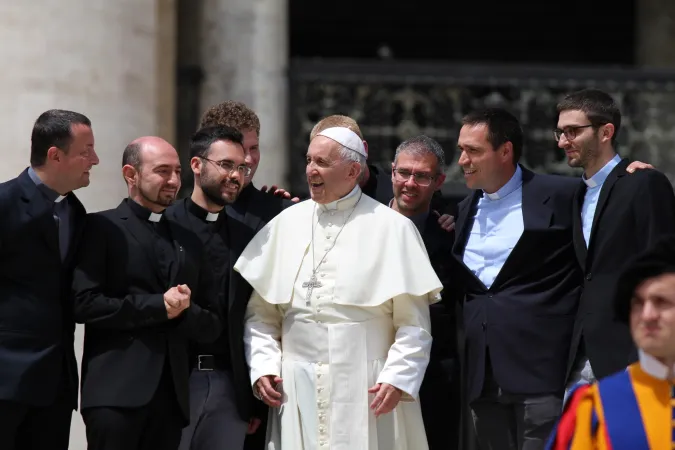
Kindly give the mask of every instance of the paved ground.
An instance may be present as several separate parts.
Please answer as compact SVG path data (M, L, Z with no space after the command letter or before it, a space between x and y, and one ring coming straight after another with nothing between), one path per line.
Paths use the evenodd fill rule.
M79 411L74 412L71 427L71 438L69 448L69 450L86 450L87 448L84 425ZM77 325L75 339L75 346L78 363L78 370L81 360L83 337L83 325Z

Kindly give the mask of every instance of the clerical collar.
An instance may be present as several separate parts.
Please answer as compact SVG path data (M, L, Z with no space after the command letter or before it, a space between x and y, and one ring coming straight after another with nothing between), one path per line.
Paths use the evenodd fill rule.
M421 234L423 234L425 227L429 214L429 210L425 211L426 212L416 214L408 217L413 223ZM395 200L393 197L390 201L388 206L393 209L393 203Z
M665 365L652 356L640 349L638 351L640 365L643 371L657 379L666 380L669 374L669 368ZM675 375L675 367L672 368L671 376Z
M483 191L486 197L491 200L498 200L504 198L522 186L522 171L521 167L517 164L515 173L507 183L494 193L488 193Z
M200 219L209 222L217 222L219 215L219 213L212 213L202 207L196 203L190 198L188 198L187 203L188 209L190 213L191 213Z
M611 172L621 161L621 157L617 154L609 161L603 166L604 167L589 179L586 178L585 174L582 175L582 179L587 186L591 188L602 185Z
M319 204L319 207L323 210L343 210L348 209L354 207L360 197L361 189L358 184L345 197L327 204Z
M143 220L147 220L151 222L159 222L162 217L162 213L155 213L151 211L147 208L139 204L130 198L127 199L127 203L133 212L139 219Z
M28 174L31 179L35 184L38 189L46 196L49 201L53 202L58 203L65 199L67 195L61 195L46 185L42 181L32 167L28 167Z

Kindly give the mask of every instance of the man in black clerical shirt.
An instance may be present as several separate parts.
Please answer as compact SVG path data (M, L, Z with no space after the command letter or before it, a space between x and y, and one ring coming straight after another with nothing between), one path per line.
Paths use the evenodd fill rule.
M220 335L221 323L216 305L209 302L210 271L204 268L202 246L195 236L165 218L163 212L174 200L180 186L180 164L177 152L169 143L157 137L144 137L133 142L124 150L122 171L130 194L117 208L88 215L73 281L75 318L85 325L85 333L82 372L81 406L90 450L175 450L179 445L182 428L189 422L188 376L189 372L189 341L212 342Z
M2 295L0 302L0 450L68 449L72 411L77 405L77 367L73 344L75 327L70 299L73 256L80 237L85 218L85 210L72 191L89 185L90 169L99 162L94 147L94 138L89 118L73 111L49 110L39 116L32 131L30 166L17 177L0 185L0 288Z
M430 306L430 316L433 341L431 350L430 359L420 391L420 401L427 438L430 450L439 450L449 448L468 448L460 443L462 415L460 358L461 330L460 324L462 293L457 290L456 278L458 266L451 253L455 232L449 233L442 228L431 208L433 193L440 188L446 178L444 174L445 160L444 151L438 142L426 136L417 136L405 141L397 147L392 168L393 197L389 203L390 207L409 218L416 226L422 237L433 268L443 285L442 301Z
M233 128L216 126L201 129L193 135L190 146L191 166L194 176L194 187L191 197L178 202L166 211L169 219L195 234L203 245L212 273L209 297L216 302L223 318L223 329L217 340L211 344L195 343L191 346L190 405L191 414L189 427L184 428L180 450L243 449L254 402L250 387L248 367L243 353L243 317L246 306L246 301L235 301L237 285L232 268L237 258L232 250L249 241L251 232L239 222L229 218L223 208L236 200L251 169L246 165L242 134Z

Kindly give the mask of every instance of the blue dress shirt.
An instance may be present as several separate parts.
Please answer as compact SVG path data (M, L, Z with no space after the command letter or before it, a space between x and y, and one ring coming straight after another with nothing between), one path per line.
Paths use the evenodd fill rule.
M484 193L478 201L470 233L464 253L463 260L465 264L488 289L490 288L507 259L523 233L524 227L522 208L522 171L519 165L513 176L503 187L493 194Z
M608 176L614 168L618 165L621 160L620 155L615 155L605 166L592 177L588 179L582 174L582 178L587 187L581 211L581 216L583 235L588 248L594 218L600 193L603 185Z

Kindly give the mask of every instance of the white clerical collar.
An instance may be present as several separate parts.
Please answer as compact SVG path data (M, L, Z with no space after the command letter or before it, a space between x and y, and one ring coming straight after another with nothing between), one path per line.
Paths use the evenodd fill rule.
M154 222L158 222L161 220L162 214L151 212L149 217L148 218L149 221Z
M66 196L60 195L54 200L55 203L59 203L66 198Z
M669 368L665 365L652 356L640 349L638 351L640 365L643 371L657 379L666 380L669 374ZM675 372L675 367L672 368L671 377Z
M327 204L319 204L319 207L323 210L344 210L353 207L359 199L361 190L358 183L351 192L344 197L338 200L331 202Z
M494 193L488 193L484 191L485 196L491 200L498 200L503 198L507 196L519 188L522 184L522 169L517 164L515 173L507 183Z
M219 216L219 213L215 213L207 212L207 214L205 218L206 221L211 222L216 222Z
M607 162L604 167L589 179L586 178L585 174L582 175L582 179L588 187L593 188L597 186L601 186L614 168L621 162L621 157L617 154L611 160Z

